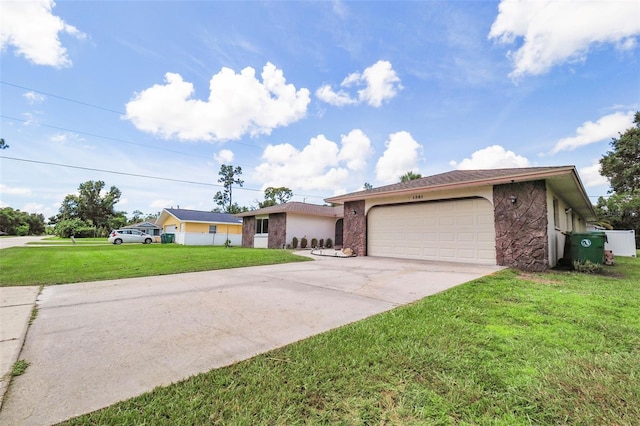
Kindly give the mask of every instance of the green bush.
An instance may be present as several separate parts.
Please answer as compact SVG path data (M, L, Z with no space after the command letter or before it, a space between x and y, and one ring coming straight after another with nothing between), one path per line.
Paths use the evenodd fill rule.
M311 243L311 247L314 248L318 247L318 240L316 238L312 238Z
M308 243L307 238L305 237L303 237L300 242L301 248L304 249L307 247Z
M70 219L61 221L56 225L56 236L63 238L68 238L72 236L83 238L84 237L94 237L95 229L86 222L82 220L78 219Z
M298 239L297 237L293 237L292 241L292 245L293 249L297 249L298 247Z
M327 238L325 245L326 248L332 248L333 244L333 242L331 238Z
M24 236L28 235L29 231L29 225L27 224L22 224L15 227L17 236Z

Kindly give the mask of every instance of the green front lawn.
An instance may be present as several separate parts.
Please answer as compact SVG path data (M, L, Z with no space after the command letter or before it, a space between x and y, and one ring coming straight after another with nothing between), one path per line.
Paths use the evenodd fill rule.
M145 245L141 244L103 245L81 245L56 247L17 247L0 250L0 286L47 285L182 273L302 261L309 259L290 253L292 251L199 246L185 246L174 244L159 244Z
M73 425L152 424L173 425L225 424L242 425L337 424L356 425L383 424L554 425L640 425L640 259L616 258L616 266L606 268L607 275L588 275L572 272L524 273L508 270L479 279L404 307L301 341L228 367L205 373L67 422Z
M74 245L74 242L70 238L52 237L44 238L43 239L26 243L28 245ZM99 238L75 238L75 245L98 244L109 244L107 237L101 237Z

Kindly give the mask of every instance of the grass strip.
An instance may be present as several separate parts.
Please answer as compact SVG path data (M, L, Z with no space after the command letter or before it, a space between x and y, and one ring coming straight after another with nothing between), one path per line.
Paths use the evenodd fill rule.
M415 303L340 328L224 368L215 370L65 422L69 425L128 424L181 425L206 424L267 425L332 424L358 425L379 424L476 424L507 425L554 424L599 424L640 425L640 260L618 257L606 276L563 272L528 274L507 270L457 287Z
M185 246L174 244L153 244L149 245L137 244L125 244L118 246L112 245L104 246L26 247L16 247L0 250L0 286L49 285L170 274L304 261L309 259L294 254L287 250L274 250L214 247L210 246Z

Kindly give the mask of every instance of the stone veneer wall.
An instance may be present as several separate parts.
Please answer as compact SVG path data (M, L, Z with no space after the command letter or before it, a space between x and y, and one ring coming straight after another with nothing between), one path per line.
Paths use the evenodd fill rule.
M256 229L256 221L255 216L249 216L243 218L242 229L242 247L249 248L254 248L254 237Z
M545 180L499 185L494 186L493 195L496 238L496 260L498 265L511 267L528 271L542 271L549 268L549 242L547 228L548 223ZM511 199L512 195L517 198L514 204Z
M286 213L273 213L269 215L268 244L268 248L283 248L283 246L286 242Z
M365 204L364 200L347 202L344 205L343 248L351 248L358 256L366 256L366 236L367 234L365 210ZM352 214L355 209L356 215Z

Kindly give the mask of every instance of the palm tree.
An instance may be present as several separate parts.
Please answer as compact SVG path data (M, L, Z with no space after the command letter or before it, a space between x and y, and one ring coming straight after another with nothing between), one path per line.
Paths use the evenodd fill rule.
M408 172L401 176L400 178L400 182L402 183L422 178L422 175L419 173L415 173L412 171L408 171Z

